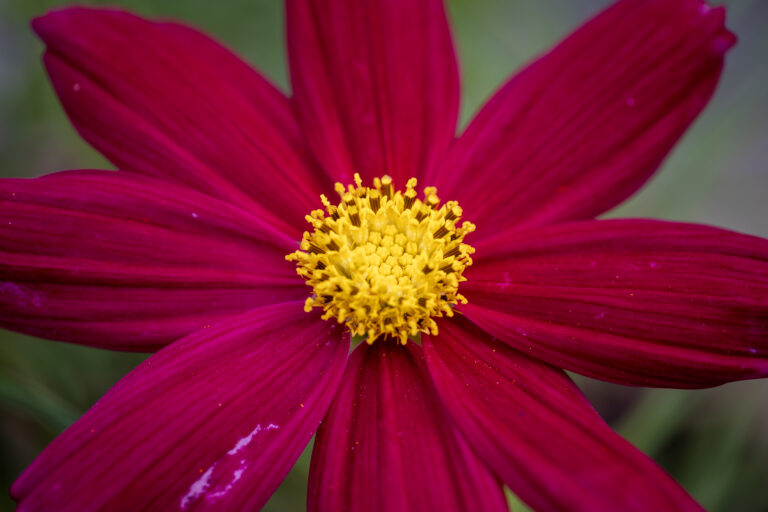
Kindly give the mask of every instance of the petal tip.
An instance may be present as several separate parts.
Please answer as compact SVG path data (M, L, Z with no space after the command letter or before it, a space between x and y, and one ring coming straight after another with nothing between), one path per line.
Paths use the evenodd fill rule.
M717 32L713 35L710 47L713 49L716 54L723 55L738 42L738 38L726 25L726 10L725 6L713 6L705 1L701 1L698 7L698 13L707 21L718 27Z
M56 34L75 33L78 31L78 25L92 22L97 23L102 21L104 15L108 15L117 16L131 13L117 8L104 8L81 6L71 6L51 9L39 16L35 17L30 21L30 25L33 31L47 44L49 44L49 38Z
M52 11L42 15L34 17L30 22L30 26L33 31L37 36L44 40L46 35L49 31L52 20L50 19L55 16L56 11Z
M32 19L30 25L32 29L43 41L47 43L50 36L66 26L73 15L75 16L79 13L90 9L82 7L66 7L62 8L56 8L49 10L43 14Z
M738 37L734 33L727 29L725 29L713 39L711 45L712 49L717 53L724 56L730 49L738 43Z

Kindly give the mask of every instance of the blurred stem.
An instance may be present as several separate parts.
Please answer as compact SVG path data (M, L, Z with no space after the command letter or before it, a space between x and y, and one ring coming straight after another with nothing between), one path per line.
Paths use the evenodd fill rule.
M679 480L688 487L689 491L711 510L728 510L727 498L730 490L735 487L735 479L744 476L741 463L749 445L751 424L738 416L729 423L727 430L722 428L699 432L695 435L693 444Z
M662 447L675 435L690 416L691 411L698 405L701 399L690 390L648 389L636 403L633 408L615 427L616 431L649 456L654 457L658 455Z
M78 419L81 414L80 410L69 403L46 387L38 383L26 381L24 385L19 385L21 379L19 377L13 378L4 372L0 377L0 406L4 409L14 409L31 415L47 430L54 434L58 434Z
M508 506L510 511L515 512L533 512L531 508L529 507L521 500L507 487L504 488Z

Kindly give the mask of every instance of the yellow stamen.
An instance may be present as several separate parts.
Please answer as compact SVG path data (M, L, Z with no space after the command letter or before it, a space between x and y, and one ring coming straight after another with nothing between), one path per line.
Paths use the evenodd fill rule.
M354 336L366 336L369 344L382 335L397 338L403 344L421 332L437 334L437 326L433 317L453 316L453 306L467 301L458 291L458 284L466 279L461 274L472 262L470 256L475 249L463 242L464 236L474 230L475 226L468 222L458 225L462 210L454 200L441 206L434 187L425 187L423 200L417 198L415 177L407 181L405 192L395 191L390 176L374 179L374 188L364 187L360 175L354 174L355 185L344 186L336 182L335 189L341 199L338 205L332 205L325 196L320 196L326 211L318 209L305 217L315 230L304 233L299 250L287 256L287 260L297 262L297 272L315 291L305 304L307 313L315 306L324 309L323 319L334 319L348 326Z

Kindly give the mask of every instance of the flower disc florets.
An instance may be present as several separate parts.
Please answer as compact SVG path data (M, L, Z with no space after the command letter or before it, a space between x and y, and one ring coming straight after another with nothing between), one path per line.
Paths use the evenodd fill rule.
M458 293L458 284L466 279L461 274L472 262L470 256L475 250L462 241L476 227L467 221L458 226L462 211L457 202L449 201L441 206L434 187L425 187L423 200L417 198L415 177L408 180L405 192L394 191L391 177L375 178L373 188L363 186L360 177L355 174L355 186L337 183L335 188L341 199L338 205L332 205L325 196L320 196L325 209L314 210L305 218L314 228L313 232L305 232L299 250L287 256L287 260L297 262L297 271L315 291L304 306L308 313L314 307L323 307L325 320L334 318L340 323L346 323L355 336L366 336L369 344L382 335L397 338L403 343L422 332L437 334L437 325L432 317L453 316L452 307L459 302L466 303L466 299Z

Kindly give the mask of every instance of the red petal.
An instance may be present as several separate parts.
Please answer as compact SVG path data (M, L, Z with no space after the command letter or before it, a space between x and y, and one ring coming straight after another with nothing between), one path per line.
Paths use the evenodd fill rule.
M470 303L461 310L480 327L514 347L557 366L597 378L633 385L676 387L703 387L768 375L768 240L703 226L644 220L614 220L571 223L526 231L506 232L477 246L478 261L467 273L468 281L461 286Z
M349 347L342 329L303 312L301 302L256 309L209 330L202 330L158 352L123 379L82 418L56 439L13 485L12 493L24 511L153 510L257 510L267 501L309 441L328 406L342 374Z
M467 510L506 511L507 507L500 484L467 446L445 415L427 375L421 348L410 342L406 348L379 341L372 346L361 344L350 357L342 383L317 435L310 471L308 507L309 511L462 511Z
M702 509L660 467L613 432L601 419L565 374L498 343L464 319L440 322L438 338L424 337L424 349L429 369L439 393L451 415L475 450L519 497L537 511L685 511Z
M0 326L43 337L105 347L144 351L154 349L211 323L258 306L305 297L308 291L284 257L296 245L256 216L199 192L134 174L105 171L80 171L60 173L32 180L12 179L0 180Z
M707 103L719 77L725 51L736 41L733 35L724 28L724 9L712 9L700 0L621 0L513 78L489 101L459 140L442 171L430 177L443 197L459 200L470 219L479 221L478 236L488 236L487 226L530 225L589 218L606 211L632 194L652 175L674 144Z
M442 0L378 0L367 2L352 0L290 0L287 4L288 41L292 81L299 118L312 148L330 176L344 182L351 181L352 173L359 172L366 180L389 173L401 187L409 177L420 177L422 173L439 163L455 133L459 98L458 71Z
M214 196L248 205L254 199L273 215L275 224L281 219L289 221L285 229L295 235L295 228L303 225L303 216L317 205L321 182L301 155L303 144L288 100L256 72L216 43L191 29L166 23L154 23L121 11L72 8L53 12L32 22L36 31L48 46L45 61L54 86L67 112L81 135L119 167L190 185Z

